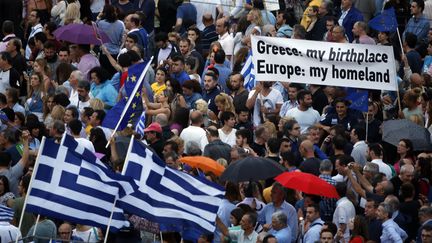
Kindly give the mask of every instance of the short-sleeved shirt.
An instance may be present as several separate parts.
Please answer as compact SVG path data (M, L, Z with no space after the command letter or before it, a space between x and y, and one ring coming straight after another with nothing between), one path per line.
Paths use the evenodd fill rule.
M258 232L257 234L254 230L250 235L246 236L244 230L240 229L241 230L231 230L229 231L229 235L232 239L238 241L236 242L249 243L253 243L257 242Z
M176 18L178 19L182 19L182 28L180 29L180 33L183 33L186 29L189 26L195 23L196 25L197 15L197 11L196 7L192 4L188 2L184 2L183 4L178 7L177 12Z
M284 103L283 98L281 94L278 90L272 88L270 92L267 96L263 96L259 93L258 95L255 102L253 113L253 119L252 119L255 126L262 124L261 117L260 118L261 112L261 107L262 105L268 109L270 111L272 111L276 109L276 105L281 105ZM249 93L248 99L249 98L250 98L254 95L256 91L254 90Z

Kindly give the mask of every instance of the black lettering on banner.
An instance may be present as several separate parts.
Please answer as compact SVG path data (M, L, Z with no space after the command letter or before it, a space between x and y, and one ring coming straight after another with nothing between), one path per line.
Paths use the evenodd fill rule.
M333 64L332 66L331 77L335 79L343 79L357 81L362 81L386 83L390 83L390 73L389 68L388 70L387 68L385 72L377 72L370 70L367 66L362 69L348 69L338 68Z

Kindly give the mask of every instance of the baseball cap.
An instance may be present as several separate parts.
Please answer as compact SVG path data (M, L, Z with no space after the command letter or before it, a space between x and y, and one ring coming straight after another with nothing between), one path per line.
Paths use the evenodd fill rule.
M162 129L159 123L154 122L152 123L145 129L144 128L144 132L150 132L154 131L152 132L162 133Z

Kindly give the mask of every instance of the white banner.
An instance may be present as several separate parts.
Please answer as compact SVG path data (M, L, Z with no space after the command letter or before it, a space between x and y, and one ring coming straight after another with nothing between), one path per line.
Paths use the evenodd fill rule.
M392 91L396 90L396 68L394 59L393 48L389 46L368 45L356 44L346 44L292 39L272 37L252 36L252 57L257 81L273 81L290 82L336 86L383 90L387 90Z

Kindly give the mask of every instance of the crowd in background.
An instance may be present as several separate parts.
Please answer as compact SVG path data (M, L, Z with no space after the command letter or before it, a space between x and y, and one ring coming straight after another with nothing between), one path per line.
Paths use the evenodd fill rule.
M9 241L13 235L32 236L36 223L35 242L47 242L53 238L96 242L103 241L104 235L101 229L43 217L37 222L34 215L25 212L22 228L17 229L37 152L43 136L59 140L65 132L73 136L79 143L95 153L114 170L121 171L130 137L134 135L146 142L170 167L201 176L225 186L226 196L218 211L217 232L202 235L198 242L432 242L432 209L431 205L432 151L416 151L413 140L402 138L397 146L382 141L382 122L394 119L407 119L432 132L432 1L414 0L281 0L277 1L175 0L59 0L28 0L18 1L0 0L0 21L1 25L0 64L0 203L13 209L15 213L13 223L4 222L7 231L0 229L0 240ZM309 40L313 41L392 46L397 65L399 92L368 90L368 110L362 111L352 108L346 87L321 86L299 82L257 82L251 90L244 87L247 81L241 72L250 53L252 35ZM205 155L225 166L250 156L270 158L284 166L287 171L300 171L313 174L335 186L340 198L333 199L316 196L285 188L272 180L236 183L220 181L214 174L199 175L198 171L179 162L179 158L186 156ZM112 136L112 130L102 126L106 114L125 94L124 85L128 78L128 68L153 56L153 62L144 79L142 102L133 109L145 113L147 122L143 137L135 132L136 119L125 129ZM157 237L166 242L180 242L181 236L174 232L163 232L159 238L159 225L128 212L132 226L117 234L110 234L109 242L153 242ZM102 45L75 44L55 39L54 30L69 24L93 24L110 38ZM395 8L402 47L397 32L378 32L368 28L368 21L385 9Z

